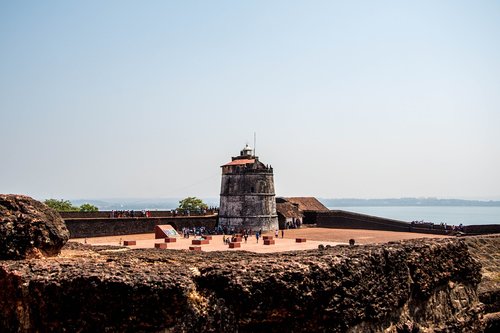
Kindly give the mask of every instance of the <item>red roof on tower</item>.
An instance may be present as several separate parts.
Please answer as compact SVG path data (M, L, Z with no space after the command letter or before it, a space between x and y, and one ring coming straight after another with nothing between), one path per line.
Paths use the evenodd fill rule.
M241 165L250 164L255 163L255 159L236 159L222 166L226 166Z

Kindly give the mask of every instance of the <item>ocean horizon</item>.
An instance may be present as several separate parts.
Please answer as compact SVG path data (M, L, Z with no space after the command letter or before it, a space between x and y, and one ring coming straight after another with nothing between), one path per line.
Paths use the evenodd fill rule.
M445 223L449 225L460 225L458 224L469 225L500 224L500 207L461 206L344 206L340 207L328 207L328 209L335 210L344 210L359 213L409 222L414 221L421 221L437 223Z

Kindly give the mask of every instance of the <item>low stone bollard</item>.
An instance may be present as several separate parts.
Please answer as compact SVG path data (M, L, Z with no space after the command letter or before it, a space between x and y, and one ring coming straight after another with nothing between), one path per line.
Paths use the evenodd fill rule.
M191 251L201 251L201 246L190 246L189 249Z
M192 241L192 245L200 245L209 244L209 240L207 239L195 239L193 240Z
M305 243L306 242L306 238L296 238L296 243Z
M273 239L264 239L264 245L273 245L275 244L275 240Z
M229 248L241 248L241 243L239 242L230 242L229 244Z
M123 243L124 246L127 246L136 245L136 241L134 240L124 240Z
M169 238L165 238L164 241L166 243L171 243L176 242L176 238L168 237Z
M274 239L274 236L265 235L264 237L263 235L263 240L270 240Z
M350 246L354 246L355 244L355 240L353 239L349 239L349 244Z
M166 249L168 245L167 243L155 243L155 248Z

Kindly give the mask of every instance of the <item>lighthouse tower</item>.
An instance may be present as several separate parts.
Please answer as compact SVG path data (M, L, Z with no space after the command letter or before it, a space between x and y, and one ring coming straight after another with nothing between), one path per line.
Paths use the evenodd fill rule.
M219 215L219 226L238 231L248 229L254 231L261 230L265 231L278 229L278 220L276 210L275 192L272 167L264 165L253 152L252 148L246 145L237 157L232 157L232 161L222 166L222 174Z

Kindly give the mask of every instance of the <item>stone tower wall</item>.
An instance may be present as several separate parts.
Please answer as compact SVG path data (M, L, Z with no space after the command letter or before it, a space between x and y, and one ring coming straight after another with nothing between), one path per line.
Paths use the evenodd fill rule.
M271 169L258 172L254 170L243 171L235 173L227 173L222 175L219 217L219 225L225 227L234 228L235 230L244 229L249 229L254 231L262 229L264 231L278 229L278 220L276 212L276 207L273 174Z

